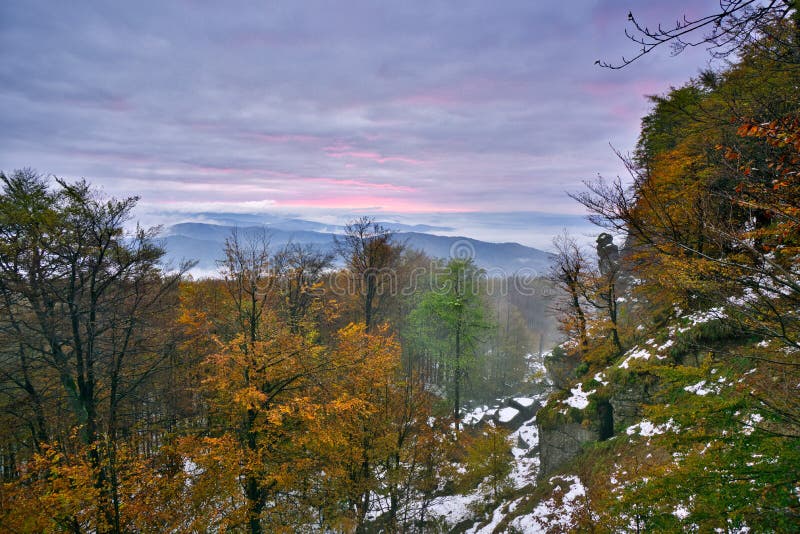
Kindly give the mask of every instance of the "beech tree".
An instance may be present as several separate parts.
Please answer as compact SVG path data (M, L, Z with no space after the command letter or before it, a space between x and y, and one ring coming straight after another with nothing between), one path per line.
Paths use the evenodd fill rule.
M97 498L94 528L102 532L119 532L121 528L116 456L117 438L123 424L124 407L135 400L134 394L167 358L165 334L158 329L177 283L190 265L183 265L170 275L164 272L159 263L165 251L155 244L156 229L136 228L131 234L124 230L138 198L104 199L84 181L70 183L56 178L52 188L49 180L27 169L8 175L0 174L3 186L0 208L0 284L3 330L17 364L2 371L7 384L20 388L34 416L31 422L31 447L36 450L56 433L66 439L72 428L78 428L82 452L87 454ZM57 415L60 401L70 407L68 419L48 422L47 412ZM53 403L46 411L44 390ZM57 383L60 394L51 393Z

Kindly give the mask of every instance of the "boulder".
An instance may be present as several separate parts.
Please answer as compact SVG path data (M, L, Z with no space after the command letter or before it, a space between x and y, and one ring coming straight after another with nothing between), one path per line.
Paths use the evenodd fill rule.
M527 420L535 416L541 406L537 400L527 397L516 397L506 400L507 405L518 410L524 415Z
M539 427L540 478L550 474L580 454L584 444L600 440L598 431L575 422L563 422L548 428Z
M525 414L516 408L509 406L499 409L494 415L494 421L498 426L512 430L515 430L521 426L523 422L529 418Z

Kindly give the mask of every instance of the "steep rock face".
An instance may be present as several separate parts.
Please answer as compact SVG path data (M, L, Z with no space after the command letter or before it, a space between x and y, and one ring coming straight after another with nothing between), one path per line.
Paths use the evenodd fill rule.
M647 383L641 382L634 382L627 384L623 387L617 387L608 400L613 410L613 423L615 428L625 428L639 421L643 417L642 406L650 400L651 396Z
M540 427L539 432L540 439L539 448L541 466L540 471L540 478L549 474L578 455L581 451L584 444L589 442L598 441L600 437L598 430L573 422L563 422L550 427Z

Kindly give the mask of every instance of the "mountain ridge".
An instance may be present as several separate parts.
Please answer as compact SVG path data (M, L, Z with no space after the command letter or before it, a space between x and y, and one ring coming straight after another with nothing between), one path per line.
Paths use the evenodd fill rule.
M295 221L305 222L294 219L285 226L280 223L241 226L216 224L201 222L183 222L166 227L160 237L167 252L166 257L168 262L176 263L183 260L194 260L198 262L193 270L195 274L212 275L217 269L217 261L222 258L224 241L235 230L244 236L265 232L271 247L277 250L290 243L311 244L323 251L333 251L336 236L342 233L299 229ZM463 236L445 236L419 231L395 231L397 241L411 248L422 251L433 258L470 257L491 275L501 276L518 274L527 276L544 274L550 266L552 254L514 242L493 243ZM421 225L401 225L407 228L419 227Z

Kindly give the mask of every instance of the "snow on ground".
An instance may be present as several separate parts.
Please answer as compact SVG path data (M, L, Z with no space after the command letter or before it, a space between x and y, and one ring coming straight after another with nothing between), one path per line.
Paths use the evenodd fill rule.
M535 483L539 465L539 456L535 454L539 441L538 429L535 416L509 434L514 462L509 478L510 483L516 490ZM487 502L486 487L482 484L468 495L448 495L435 498L429 506L430 514L445 520L452 526L473 516L474 505ZM513 511L521 499L508 504L505 503L494 510L488 524L482 526L478 523L466 532L485 534L492 532L505 516ZM465 416L475 418L497 411L499 421L512 420L520 411L509 406L498 410L489 409L486 405L475 409ZM530 397L517 397L513 399L522 406L529 407L547 397L547 393Z
M581 389L583 384L579 383L576 388L572 388L570 391L572 395L563 401L562 402L574 408L583 409L589 405L588 395L594 394L596 390L585 392Z
M538 447L539 439L538 428L536 424L535 418L534 418L509 435L509 437L513 444L512 451L515 461L514 465L509 477L516 490L534 482L538 472L539 460L538 454L529 456L530 452ZM522 441L528 448L519 447Z
M496 528L507 514L512 512L515 510L522 498L520 498L513 501L506 506L499 506L494 511L491 519L489 523L483 526L475 525L471 528L465 531L465 534L492 534Z
M685 318L687 320L694 326L718 319L723 319L727 317L723 307L708 308L708 310L687 315Z
M502 423L507 423L513 420L520 412L516 408L510 407L506 407L501 409L497 412L498 417L498 421Z
M515 462L509 478L514 487L518 489L535 482L539 463L538 455L529 458L527 454L538 445L538 431L534 418L508 436L513 442L512 452ZM450 525L454 525L472 516L472 509L475 504L486 500L483 488L479 486L476 490L466 495L448 495L435 498L429 506L429 511L432 515L445 519ZM508 507L498 507L494 512L490 524L476 530L470 530L467 532L484 533L490 533L506 514L514 511L515 503ZM527 444L528 448L517 447L520 439Z
M535 403L535 399L527 397L516 397L512 400L521 406L526 408L531 406Z
M637 345L627 352L625 360L621 363L619 365L620 368L629 368L630 361L634 359L639 359L648 360L651 356L650 352L646 349L641 349Z
M476 424L481 421L484 416L489 410L488 406L484 405L475 408L471 411L465 414L464 415L462 420L464 425L469 425Z
M593 379L604 386L607 386L609 382L606 379L604 372L599 372L594 375Z
M678 505L673 511L673 515L677 517L679 520L683 520L687 518L690 514L688 508L682 504Z
M485 496L478 492L474 492L466 495L450 495L438 497L434 499L429 506L428 510L431 515L445 519L450 525L454 525L472 516L471 508L474 503L485 500Z
M674 340L672 339L668 339L665 343L660 346L657 347L657 351L661 352L672 346L674 344Z
M626 435L632 435L637 434L644 437L651 437L655 435L662 434L668 431L672 431L678 429L672 419L661 425L655 425L651 422L645 419L638 423L631 426L626 429Z
M744 427L743 432L746 436L752 434L758 424L764 420L763 416L758 413L752 413L748 419L744 421L745 429Z
M696 384L689 386L684 387L685 391L701 396L707 395L711 393L716 393L716 390L704 387L707 381L706 380L702 380Z
M557 495L545 501L539 503L531 513L517 517L509 525L523 532L532 534L559 531L567 531L573 524L573 516L580 508L584 502L586 494L586 490L578 477L573 475L550 478L551 483L557 480L570 485L568 490L562 495Z

